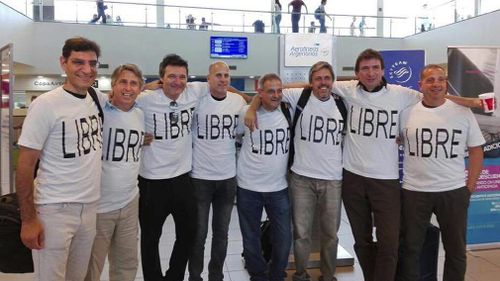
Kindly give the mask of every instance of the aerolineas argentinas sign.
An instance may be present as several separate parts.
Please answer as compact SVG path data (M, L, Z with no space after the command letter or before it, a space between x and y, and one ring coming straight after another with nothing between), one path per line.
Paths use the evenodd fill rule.
M324 61L332 63L333 57L333 36L326 34L286 34L285 39L285 49L284 58L286 67L292 67L296 66L305 67L309 67L319 61Z

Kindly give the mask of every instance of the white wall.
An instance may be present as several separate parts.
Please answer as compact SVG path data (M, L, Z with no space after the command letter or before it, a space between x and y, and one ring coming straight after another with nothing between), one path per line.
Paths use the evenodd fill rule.
M500 46L500 11L494 12L447 26L441 27L430 31L417 34L403 39L403 49L426 49L426 55L427 63L447 63L447 46Z

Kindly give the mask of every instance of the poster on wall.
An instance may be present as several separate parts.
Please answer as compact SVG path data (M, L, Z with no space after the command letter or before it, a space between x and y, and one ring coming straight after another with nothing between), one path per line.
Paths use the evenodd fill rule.
M384 70L384 76L388 83L400 85L409 88L417 90L419 89L418 82L421 69L425 66L425 50L386 50L380 52L384 60L385 67Z
M13 191L12 170L11 139L12 133L11 129L12 101L11 103L13 81L12 76L12 61L12 44L10 44L0 49L1 74L0 85L0 95L1 99L0 108L0 194L5 194Z
M381 50L380 53L384 61L384 77L388 83L399 85L413 89L419 90L418 82L420 73L425 65L425 51L421 50ZM404 150L403 146L400 146L399 151L399 178L401 183L403 179L403 164Z
M319 61L326 61L331 63L333 59L333 39L331 35L325 34L285 34L285 43L284 58L286 67L308 67Z
M493 112L487 113L479 109L473 111L485 139L483 168L478 182L476 191L471 197L468 216L467 241L469 248L482 248L500 245L500 108L497 107ZM496 100L500 101L500 48L490 47L448 47L448 54L449 94L467 97L477 97L481 94L494 93Z

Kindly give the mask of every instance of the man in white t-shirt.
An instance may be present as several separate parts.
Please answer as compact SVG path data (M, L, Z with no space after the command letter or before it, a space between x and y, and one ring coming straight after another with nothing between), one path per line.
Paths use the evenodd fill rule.
M457 105L445 98L447 90L447 79L444 68L437 65L428 65L422 70L419 85L424 98L421 102L402 112L400 123L401 140L405 149L402 205L403 227L403 254L399 281L415 281L419 279L419 258L425 235L432 213L436 215L440 228L444 249L446 253L443 275L443 281L464 281L466 267L466 240L467 212L470 197L476 187L476 183L482 169L483 153L482 146L485 142L475 118L470 109ZM466 149L468 152L467 174L464 159L467 159Z
M286 276L286 271L290 251L291 241L290 203L288 191L287 171L290 137L290 130L287 118L281 107L282 93L282 83L280 77L275 74L266 74L260 78L258 93L263 105L256 111L260 127L252 132L241 122L238 126L238 135L243 134L243 140L238 160L237 171L238 188L237 193L237 205L239 220L243 241L243 254L245 261L245 266L250 275L250 280L264 280L283 281ZM263 208L265 209L269 222L269 232L271 253L269 265L262 252L261 237L261 221ZM242 111L241 116L245 116L246 108Z
M229 225L236 192L236 160L235 129L239 122L239 115L242 109L246 104L245 100L239 95L228 91L230 80L229 66L224 62L219 61L210 64L207 79L209 88L203 92L196 109L193 121L193 154L192 169L190 174L194 187L195 202L197 206L196 229L196 235L192 254L189 261L189 281L202 281L201 274L203 270L205 241L207 236L210 210L212 207L212 228L211 257L208 266L208 280L224 280L223 269L227 250Z
M331 93L334 79L333 67L327 62L321 61L314 64L309 71L309 77L310 89L295 88L283 90L283 99L291 104L294 111L301 110L294 129L294 148L295 152L291 168L290 185L294 240L294 251L296 270L293 277L294 281L311 280L307 271L307 266L311 249L311 236L316 209L320 228L321 246L321 280L335 280L336 261L338 240L337 233L340 223L341 200L342 164L342 149L344 120ZM255 118L255 110L261 102L256 97L246 115L245 123L252 128ZM304 91L309 91L310 96L302 109L298 104Z
M141 228L141 257L144 280L161 280L174 281L183 280L188 259L194 241L196 225L196 207L194 195L194 188L188 173L191 171L192 157L192 125L195 109L201 96L206 94L208 90L206 83L195 82L187 83L188 71L188 63L178 55L172 54L164 57L159 67L161 88L155 90L142 93L137 99L138 106L143 110L145 118L146 132L153 135L153 140L150 145L143 147L141 163L139 174L139 220ZM163 274L160 260L159 243L162 232L163 225L168 215L172 215L175 223L176 238L169 262L169 269Z
M97 216L97 231L92 250L86 281L99 281L107 255L109 262L109 280L131 281L135 280L138 264L138 254L137 250L139 191L137 187L137 179L139 171L141 150L145 134L144 117L143 112L136 105L135 100L141 91L143 83L142 73L135 64L123 64L116 68L112 74L111 79L112 90L109 101L104 106L105 119L103 125L103 147L101 185L101 196L98 203Z
M96 79L100 49L96 42L80 37L66 40L59 63L67 76L64 85L42 95L31 103L19 141L20 151L16 180L16 185L22 218L21 239L28 248L32 249L35 275L35 280L47 280L56 281L84 279L96 230L96 213L101 171L102 139L102 123L99 106L91 95L92 91L99 104L104 103L104 98L100 92L95 93L91 86ZM35 167L39 159L39 166L35 177Z
M394 280L397 266L398 254L401 204L400 205L401 190L399 181L398 158L398 145L396 141L399 125L399 114L406 108L420 101L422 95L413 89L387 83L383 76L384 70L384 62L380 53L372 49L367 49L360 53L355 63L355 72L359 81L336 81L333 91L344 99L348 113L343 160L344 166L342 196L355 241L354 249L362 269L365 281ZM480 106L479 99L466 99L458 97L447 96L447 98L468 106ZM372 237L376 226L376 240Z
M419 93L411 89L387 83L383 77L384 69L384 62L379 52L368 48L358 56L355 66L355 72L359 81L336 81L333 91L344 98L348 111L348 117L343 155L343 181L342 196L353 234L355 242L354 248L366 281L394 280L397 265L400 217L400 189L398 165L398 145L395 140L398 135L399 112L420 100ZM376 226L376 243L372 236L373 232L373 226Z

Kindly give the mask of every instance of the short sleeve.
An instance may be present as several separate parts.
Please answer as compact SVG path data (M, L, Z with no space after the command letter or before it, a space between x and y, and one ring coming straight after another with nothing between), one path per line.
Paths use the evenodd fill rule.
M52 128L54 121L53 111L49 109L52 107L46 99L38 98L31 103L26 117L23 123L21 135L18 142L19 145L33 149L42 150Z

